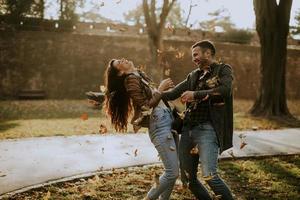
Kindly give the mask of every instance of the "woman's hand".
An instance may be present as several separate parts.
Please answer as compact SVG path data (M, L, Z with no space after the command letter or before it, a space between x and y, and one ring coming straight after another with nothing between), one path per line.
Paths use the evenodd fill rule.
M169 89L170 88L174 87L174 85L173 81L169 78L166 78L168 79L164 79L163 82L162 80L158 88L159 92L162 92Z

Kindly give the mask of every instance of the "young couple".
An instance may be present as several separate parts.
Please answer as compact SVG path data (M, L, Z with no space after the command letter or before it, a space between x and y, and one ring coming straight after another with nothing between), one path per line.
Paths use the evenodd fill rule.
M204 40L194 44L191 49L193 62L197 65L197 69L188 74L187 78L175 87L171 79L164 79L156 89L150 78L140 71L135 68L133 63L125 59L115 59L111 60L107 68L106 75L106 93L105 108L116 130L126 130L129 116L133 109L134 115L131 121L136 132L141 127L149 127L149 137L157 150L164 166L164 173L160 176L158 184L150 189L145 198L150 200L159 199L169 199L174 185L179 173L179 159L182 171L187 179L188 187L197 199L212 199L208 191L205 187L198 179L197 175L199 160L201 163L202 177L219 199L224 199L228 200L233 199L231 191L217 173L218 154L232 146L233 120L232 93L232 83L233 77L230 65L216 63L214 59L216 51L214 45L210 41ZM186 110L182 132L179 144L178 155L174 138L171 132L171 126L173 118L172 113L166 101L178 99L177 98L181 97L181 101L186 103ZM198 154L192 154L191 151L196 145L198 149Z

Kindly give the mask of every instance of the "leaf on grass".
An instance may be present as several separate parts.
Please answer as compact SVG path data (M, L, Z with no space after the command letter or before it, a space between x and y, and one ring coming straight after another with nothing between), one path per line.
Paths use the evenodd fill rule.
M135 158L137 156L138 150L137 148L134 152Z
M108 131L106 126L102 124L100 124L99 131L100 134L104 134L108 132L106 131Z
M51 192L49 190L47 193L43 198L43 200L49 200L49 199L51 196Z
M80 118L82 119L80 120L88 120L88 114L87 113L83 113Z

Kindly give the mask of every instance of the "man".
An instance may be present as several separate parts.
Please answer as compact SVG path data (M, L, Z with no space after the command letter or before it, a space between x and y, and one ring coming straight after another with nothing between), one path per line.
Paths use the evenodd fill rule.
M199 67L191 72L184 81L178 84L174 89L163 93L163 100L174 100L181 96L182 103L186 103L186 110L179 148L179 154L182 167L188 180L189 188L198 199L211 199L207 190L199 181L197 177L197 171L200 157L201 166L203 178L217 196L223 199L233 199L231 191L217 173L218 154L231 147L232 147L233 121L232 90L232 82L233 78L231 66L224 64L216 63L214 59L216 50L212 42L206 40L195 43L192 47L192 56L193 62Z

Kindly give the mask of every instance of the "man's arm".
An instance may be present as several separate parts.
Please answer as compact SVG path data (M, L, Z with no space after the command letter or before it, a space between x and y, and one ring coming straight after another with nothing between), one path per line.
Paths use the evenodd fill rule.
M162 95L162 99L166 100L167 101L175 100L176 99L181 96L181 95L184 91L188 90L188 78L186 79L177 85L172 89L168 91L163 92Z
M232 87L233 75L231 67L228 65L224 65L220 71L220 85L215 88L214 88L207 90L203 90L195 91L194 94L194 99L197 100L201 100L208 95L208 96L215 95L220 95L224 97L226 97L230 96L232 91Z

